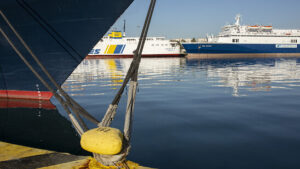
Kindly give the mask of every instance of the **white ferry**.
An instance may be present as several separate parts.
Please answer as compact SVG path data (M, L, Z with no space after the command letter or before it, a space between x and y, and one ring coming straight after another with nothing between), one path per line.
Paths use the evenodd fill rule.
M296 56L300 56L300 30L294 29L274 29L273 26L253 25L252 26L246 25L240 25L240 20L241 16L237 14L235 24L229 25L224 26L221 32L216 37L212 36L207 37L207 42L197 43L198 42L190 43L184 43L182 44L188 54L204 55L208 57L213 55L240 54L248 54L252 55L256 54L269 55L281 55Z
M133 57L133 53L136 49L139 41L139 37L125 37L121 31L112 31L109 35L102 38L94 47L90 52L86 58L108 58L115 57L119 58L124 57ZM162 37L147 37L144 47L142 55L144 57L177 57L184 56L183 51L181 45L177 42L173 42Z

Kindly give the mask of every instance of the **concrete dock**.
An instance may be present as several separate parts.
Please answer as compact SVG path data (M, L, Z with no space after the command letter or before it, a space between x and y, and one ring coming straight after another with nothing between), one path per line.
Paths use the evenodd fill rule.
M0 142L0 169L118 169L115 166L111 167L107 167L97 163L94 159L89 156L80 156L72 155L68 153L63 153L45 150L28 147L4 142ZM129 161L126 163L129 164L131 169L151 169L149 168L140 166L136 163Z
M66 153L62 153L34 148L17 145L3 142L0 142L0 169L36 169L34 168L43 169L71 169L75 168L79 166L85 166L90 160L88 156L77 156Z

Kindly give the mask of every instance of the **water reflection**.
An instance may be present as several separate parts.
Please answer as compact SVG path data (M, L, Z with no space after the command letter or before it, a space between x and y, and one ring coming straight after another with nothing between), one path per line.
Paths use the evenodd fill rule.
M105 87L109 86L113 89L117 89L122 84L124 76L125 76L130 66L132 59L87 59L82 62L72 74L64 84L64 88L68 91L83 91L87 87L97 86L100 87ZM162 58L158 59L150 58L144 58L141 62L139 73L139 80L154 80L163 76L172 76L172 72L178 68L182 63L182 58ZM154 85L159 85L164 81L163 79L158 82L154 82L150 84Z
M267 92L273 89L288 89L296 86L300 86L300 67L298 59L250 59L202 60L186 60L183 58L144 58L142 60L139 72L139 81L142 83L143 87L150 87L162 85L176 81L194 81L195 79L206 80L211 83L212 87L232 88L232 96L244 96L248 95L243 91L262 92ZM82 95L83 93L87 94L84 90L89 87L109 87L112 89L118 89L131 63L131 59L88 59L83 61L65 83L64 88L68 91L72 91L71 95ZM100 92L93 92L89 95L103 95L106 93Z
M269 91L276 88L287 89L294 86L300 86L300 66L297 59L245 59L243 60L191 60L187 61L188 65L193 67L197 66L207 71L207 75L208 79L213 79L213 86L222 87L232 87L232 96L243 96L240 91L245 90L258 92Z
M57 151L62 152L67 152L75 154L88 154L80 148L79 141L79 137L76 132L73 128L71 123L63 116L59 113L55 106L49 101L22 100L0 99L0 141L2 141L21 145Z

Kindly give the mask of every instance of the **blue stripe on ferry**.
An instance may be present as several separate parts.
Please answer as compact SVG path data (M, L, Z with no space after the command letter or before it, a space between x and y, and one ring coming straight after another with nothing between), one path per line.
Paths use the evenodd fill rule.
M126 46L127 45L123 45L123 47L121 51L121 53L122 55L124 50Z
M115 48L114 54L120 54L121 50L122 49L124 45L117 45L116 50Z
M182 44L185 49L187 53L193 53L214 54L239 53L300 53L300 45L294 44L226 44L206 43L190 43L192 44L185 43L187 44Z

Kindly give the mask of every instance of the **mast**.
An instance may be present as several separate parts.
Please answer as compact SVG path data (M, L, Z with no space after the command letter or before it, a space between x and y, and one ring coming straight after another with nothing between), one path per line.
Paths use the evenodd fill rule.
M124 20L123 31L123 37L127 36L126 35L125 31L126 33L126 20Z
M239 14L237 14L235 18L236 22L235 23L236 26L240 26L241 15Z

